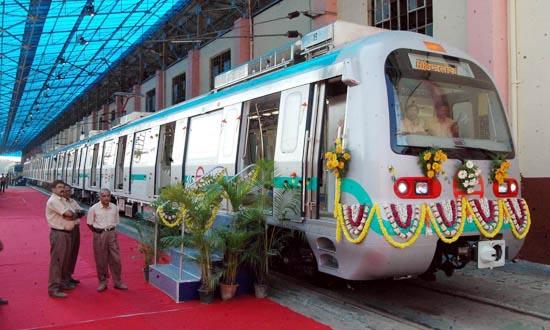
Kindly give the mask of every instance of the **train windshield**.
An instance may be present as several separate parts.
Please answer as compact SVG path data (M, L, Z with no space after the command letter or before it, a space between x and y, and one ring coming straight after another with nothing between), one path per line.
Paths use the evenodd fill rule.
M491 79L475 64L469 61L441 55L402 49L393 52L387 59L385 69L390 111L392 149L398 153L416 155L425 148L443 148L451 158L472 159L490 159L499 156L513 157L514 150L503 108Z

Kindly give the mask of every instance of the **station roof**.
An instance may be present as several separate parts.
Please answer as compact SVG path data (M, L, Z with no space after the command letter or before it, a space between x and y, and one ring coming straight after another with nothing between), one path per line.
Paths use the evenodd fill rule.
M0 153L21 150L50 123L62 114L75 99L99 79L119 60L129 51L162 25L173 13L187 4L188 0L0 0Z

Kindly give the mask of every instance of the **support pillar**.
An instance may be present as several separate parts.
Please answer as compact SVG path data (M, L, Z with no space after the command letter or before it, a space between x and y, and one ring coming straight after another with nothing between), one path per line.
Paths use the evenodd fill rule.
M98 112L99 111L96 110L92 111L92 130L97 130L99 128L98 121Z
M495 81L498 90L501 96L508 117L511 118L508 108L509 82L508 55L508 16L507 1L497 0L487 0L483 1L475 0L468 0L467 5L468 49L468 53L483 65L491 74Z
M121 116L125 115L124 102L123 97L118 95L114 97L116 98L115 99L116 109L117 117L121 117Z
M324 13L314 18L312 24L312 29L314 30L327 25L334 22L337 18L338 8L338 0L311 0L312 10L311 8L312 14L320 13Z
M233 38L235 44L233 48L235 51L235 57L232 56L234 61L234 65L236 66L250 61L251 57L250 50L251 52L251 38ZM251 36L250 19L241 17L234 22L233 31L235 31L237 36Z
M104 104L102 107L101 124L101 129L104 130L108 130L109 128L110 113L109 112L109 106L108 104Z
M156 96L156 111L160 111L164 109L165 108L165 104L166 94L165 92L166 88L166 78L165 71L163 70L156 70L156 86L155 90Z
M134 107L133 111L137 112L141 112L142 111L141 106L141 85L137 84L133 86L134 100Z
M188 52L187 60L186 83L186 100L190 99L200 94L200 49L193 49Z

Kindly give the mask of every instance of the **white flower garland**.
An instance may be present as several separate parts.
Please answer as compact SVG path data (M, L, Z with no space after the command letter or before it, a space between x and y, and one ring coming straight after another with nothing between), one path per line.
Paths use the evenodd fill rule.
M398 236L403 239L409 239L416 233L419 223L421 216L421 211L422 205L398 204L387 204L383 206L386 216L386 217L390 224L394 233ZM401 219L406 219L411 215L411 222L404 232L400 229L394 216L392 209L392 205L396 209L398 217ZM412 216L407 209L408 205L412 206ZM402 223L404 221L399 221Z
M447 236L453 236L457 234L457 228L460 228L462 223L462 200L460 199L455 202L455 218L453 218L453 212L450 200L437 203L433 203L429 205L432 213L439 227L443 233ZM453 221L451 227L448 227L444 220L443 221L443 216L448 220ZM441 215L438 208L438 203L443 210L443 215Z

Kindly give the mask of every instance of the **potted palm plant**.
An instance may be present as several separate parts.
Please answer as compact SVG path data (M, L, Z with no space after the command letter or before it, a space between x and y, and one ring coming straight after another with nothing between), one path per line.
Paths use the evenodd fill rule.
M253 235L253 239L246 251L245 257L254 270L256 276L255 293L258 298L262 298L266 297L268 288L267 281L269 270L270 259L274 256L279 255L283 242L289 233L280 226L273 226L268 224L268 217L271 217L272 221L277 222L287 221L291 214L299 214L300 191L296 189L289 189L277 190L273 193L272 181L273 183L274 169L273 162L269 161L259 161L257 167L258 173L255 174L257 190L260 192L254 204L243 209L242 214L243 222L250 230Z
M173 202L177 202L184 209L184 218L185 236L173 236L165 237L162 241L173 246L180 244L189 247L194 247L197 251L196 260L201 269L201 285L198 291L202 303L212 303L217 282L219 275L213 270L212 261L212 252L217 246L216 232L211 230L214 221L219 207L222 200L222 191L218 185L213 184L214 179L203 178L198 186L184 187L180 184L175 186L168 187L163 191L164 197Z

